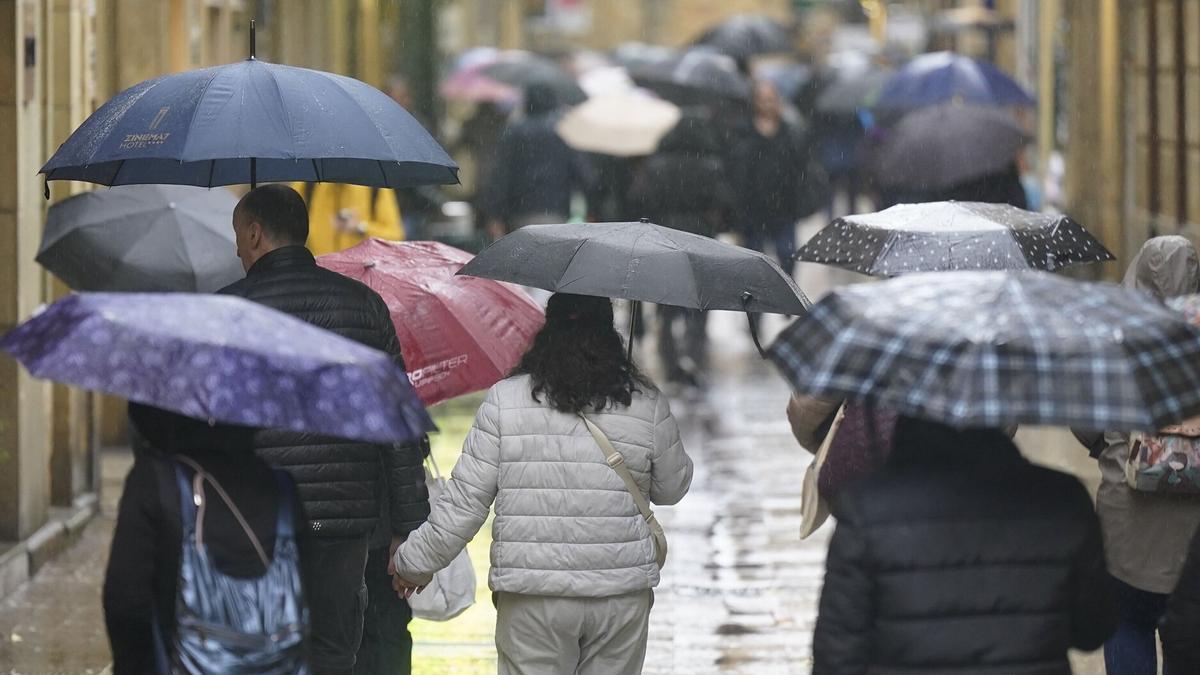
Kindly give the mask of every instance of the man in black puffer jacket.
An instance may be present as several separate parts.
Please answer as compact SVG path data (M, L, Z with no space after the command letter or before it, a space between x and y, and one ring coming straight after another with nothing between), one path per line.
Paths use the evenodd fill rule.
M258 454L271 464L288 470L295 480L309 523L301 548L311 616L313 673L351 673L363 634L368 588L363 576L370 582L371 620L389 623L381 627L366 626L367 633L386 632L385 639L411 649L411 641L403 643L410 611L391 591L387 568L394 548L427 518L429 511L420 444L390 446L270 429L257 433L255 443ZM239 203L232 216L238 252L248 276L219 291L258 302L391 355L398 365L404 366L395 329L383 299L365 285L319 266L305 245L308 229L308 211L300 195L285 185L266 185L250 191ZM386 527L376 530L382 516Z
M885 468L840 492L832 509L838 521L829 552L813 647L815 675L901 674L946 675L1070 675L1068 648L1098 649L1116 626L1097 519L1085 488L1073 477L1029 464L1002 430L957 430L938 424L901 417Z

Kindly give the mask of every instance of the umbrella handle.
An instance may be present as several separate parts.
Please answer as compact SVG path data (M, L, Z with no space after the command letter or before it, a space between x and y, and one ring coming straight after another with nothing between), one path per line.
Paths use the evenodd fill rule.
M743 310L746 314L753 343L762 359L767 359L767 355L760 341L758 331L758 327L754 319L756 313L748 311L750 303L753 299L753 295L748 292L743 292L741 298Z
M631 313L629 334L627 348L627 358L632 362L632 357L634 342L634 337L638 322L641 315L641 300L633 300L631 306Z

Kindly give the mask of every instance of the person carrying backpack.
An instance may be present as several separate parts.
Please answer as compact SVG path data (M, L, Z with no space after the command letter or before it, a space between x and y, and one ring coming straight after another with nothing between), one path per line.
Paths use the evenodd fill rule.
M305 521L290 477L254 456L250 428L215 425L147 406L130 403L130 418L135 436L135 459L121 498L103 589L105 620L113 656L113 672L119 675L151 673L307 673L308 616L303 592L296 533Z
M1154 675L1157 671L1156 636L1169 596L1180 579L1190 540L1200 522L1200 494L1170 494L1177 491L1149 480L1153 472L1142 471L1157 461L1155 449L1185 439L1183 434L1132 434L1127 431L1076 432L1076 436L1099 461L1102 479L1096 499L1109 572L1113 575L1119 625L1104 647L1107 672L1125 675ZM1191 241L1179 236L1166 236L1149 239L1130 265L1123 284L1147 293L1147 302L1164 301L1174 297L1195 293L1200 285L1200 260ZM1138 450L1131 465L1131 447ZM1168 664L1164 674L1172 674Z

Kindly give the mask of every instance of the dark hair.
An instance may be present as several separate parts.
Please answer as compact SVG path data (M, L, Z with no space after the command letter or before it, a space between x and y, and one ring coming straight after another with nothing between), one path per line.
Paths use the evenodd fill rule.
M607 298L557 293L547 303L545 324L515 369L513 374L527 374L531 377L533 399L540 402L543 395L553 407L561 412L576 413L632 403L632 393L648 383L628 357L620 336L613 325L612 302Z
M269 239L276 244L287 245L304 245L308 237L309 223L308 211L303 199L298 192L285 184L268 184L256 188L248 192L239 202L234 212L243 213L261 224Z

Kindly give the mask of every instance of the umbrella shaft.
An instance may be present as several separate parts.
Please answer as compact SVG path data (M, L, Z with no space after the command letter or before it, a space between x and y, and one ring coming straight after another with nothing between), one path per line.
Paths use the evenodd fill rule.
M627 358L632 359L632 355L634 343L634 338L639 320L641 315L641 301L633 300L631 306L630 329L627 348Z
M252 157L250 160L250 179L251 189L255 189L257 187L256 164L256 158Z

